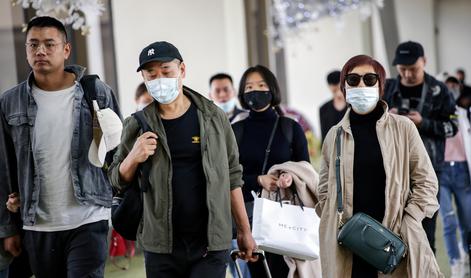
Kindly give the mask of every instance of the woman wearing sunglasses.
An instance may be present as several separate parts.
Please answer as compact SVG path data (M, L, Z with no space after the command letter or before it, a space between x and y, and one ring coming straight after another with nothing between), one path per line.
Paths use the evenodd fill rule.
M388 113L388 106L381 98L384 92L385 72L380 63L365 54L351 58L344 66L341 75L341 88L346 98L349 108L341 122L332 128L327 135L322 150L322 157L318 192L319 202L316 209L321 218L320 229L320 249L323 277L378 277L379 272L365 261L344 247L340 246L337 241L338 229L356 213L361 212L367 214L401 237L407 247L406 254L390 277L441 277L440 271L421 224L423 217L431 217L438 208L436 196L438 188L437 178L416 127L408 118ZM342 192L343 214L337 212L336 158L337 154L336 141L340 128L340 176Z

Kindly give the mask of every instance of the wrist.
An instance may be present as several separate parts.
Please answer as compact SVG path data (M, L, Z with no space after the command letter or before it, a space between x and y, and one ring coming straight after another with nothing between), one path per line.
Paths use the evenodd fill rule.
M119 166L119 172L121 179L125 182L129 182L133 179L135 171L137 168L138 163L137 163L129 156L123 160Z
M251 233L250 226L251 225L245 225L241 226L238 226L237 229L237 234L244 234Z
M263 186L262 183L261 176L262 178L261 174L260 176L257 176L256 181L257 179L257 183L259 186Z

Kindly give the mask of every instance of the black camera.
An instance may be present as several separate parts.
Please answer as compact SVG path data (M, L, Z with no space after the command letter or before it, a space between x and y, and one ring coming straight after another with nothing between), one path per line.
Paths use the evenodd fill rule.
M402 98L401 103L398 109L398 114L401 115L408 115L410 111L410 100L408 99L403 99Z

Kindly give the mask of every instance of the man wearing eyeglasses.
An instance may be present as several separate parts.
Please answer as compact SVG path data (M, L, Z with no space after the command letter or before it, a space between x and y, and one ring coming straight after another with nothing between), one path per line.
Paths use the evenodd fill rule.
M434 169L438 176L444 162L445 142L446 138L453 137L457 132L458 127L455 114L455 102L446 85L425 72L426 59L422 45L416 42L408 41L401 44L397 47L393 64L399 73L396 79L390 79L386 82L384 99L386 100L392 113L397 113L405 116L412 120L417 127L433 165ZM432 219L426 217L422 223L433 251L435 252L435 236L436 218L437 214L435 214Z
M67 34L62 22L50 17L37 17L29 22L26 31L26 47L27 59L32 71L28 79L2 94L0 98L0 209L0 230L5 236L3 249L16 257L21 251L19 233L19 229L25 230L23 242L35 277L103 277L107 250L107 236L112 196L111 187L102 168L92 165L89 158L91 148L93 125L93 115L87 98L91 93L92 89L85 91L80 81L84 75L85 68L76 65L68 66L64 65L71 52L71 46L67 39ZM120 112L112 90L101 81L96 80L91 84L99 109L111 108L118 116ZM5 208L6 200L11 192L19 192L22 225L13 221L14 215Z

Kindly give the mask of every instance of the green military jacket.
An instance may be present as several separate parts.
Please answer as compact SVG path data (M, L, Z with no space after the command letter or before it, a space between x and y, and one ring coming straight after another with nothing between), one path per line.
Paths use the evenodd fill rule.
M203 169L206 179L207 208L209 213L207 230L208 250L211 251L228 249L231 245L232 232L230 191L242 186L242 167L239 163L239 155L236 140L230 124L224 112L213 103L201 95L184 86L184 94L190 98L197 108L200 127L200 137ZM143 194L143 215L137 236L138 241L145 251L160 253L171 253L173 245L172 220L172 162L164 128L158 111L156 101L144 109L145 117L150 127L158 136L157 150L154 155L150 157L152 164L149 178L150 186L149 190ZM119 169L121 163L131 150L136 140L142 133L134 117L128 117L124 122L121 143L116 152L108 173L112 185L120 189L124 189L131 184L125 182L120 178Z

